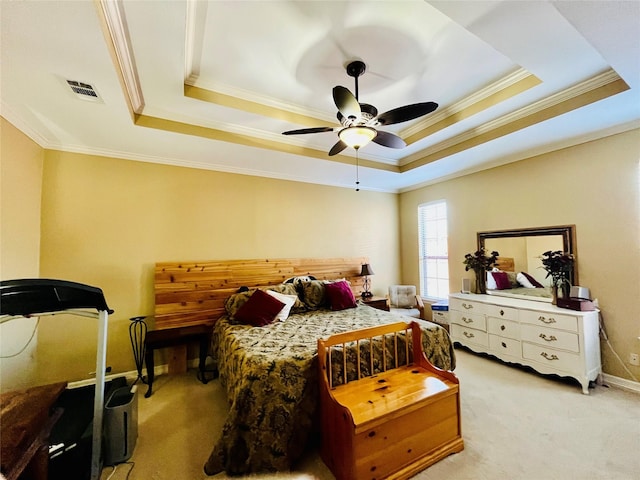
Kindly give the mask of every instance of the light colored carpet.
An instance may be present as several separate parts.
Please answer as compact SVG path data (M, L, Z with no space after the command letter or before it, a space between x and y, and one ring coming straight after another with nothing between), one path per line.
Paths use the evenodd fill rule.
M640 479L640 395L599 385L584 396L577 384L547 378L457 349L458 366L456 372L460 380L462 404L462 429L466 449L445 459L413 477L418 480L506 480L601 479L624 480ZM208 478L202 468L222 427L227 409L224 391L217 380L204 385L197 381L193 372L183 375L157 377L152 398L144 399L145 384L139 393L139 434L132 460L135 464L128 480L190 480L231 478L222 473ZM294 471L268 475L251 475L257 479L334 479L315 451L310 451ZM101 480L125 480L131 465L119 464L114 474L112 467L104 468Z

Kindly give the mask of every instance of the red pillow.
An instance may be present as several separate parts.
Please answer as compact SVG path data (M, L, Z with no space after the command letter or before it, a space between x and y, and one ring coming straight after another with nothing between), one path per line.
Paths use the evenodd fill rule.
M257 327L263 326L272 323L285 304L272 296L263 291L258 289L251 296L247 301L237 312L234 317L239 322Z
M331 283L325 285L325 289L326 295L332 310L337 311L356 307L356 303L354 295L349 285L346 281L339 281Z
M538 288L542 288L545 287L541 284L533 277L527 273L525 272L521 272L534 287Z
M499 290L507 289L511 289L511 283L508 276L507 272L490 272L493 276L496 283L496 289Z

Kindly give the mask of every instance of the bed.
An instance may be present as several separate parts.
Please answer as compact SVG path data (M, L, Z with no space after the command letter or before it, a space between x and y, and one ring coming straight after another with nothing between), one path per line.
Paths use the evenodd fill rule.
M528 272L516 272L514 266L514 259L507 257L498 257L497 264L493 271L487 273L487 293L493 295L532 300L547 301L551 301L552 296L551 287L543 285L541 281Z
M359 275L361 264L368 261L364 258L350 259L257 260L208 263L209 269L200 262L179 266L190 278L191 287L185 284L176 264L156 266L156 311L163 311L156 323L166 316L173 327L180 322L180 316L166 305L173 303L189 323L198 318L197 304L219 313L212 325L212 355L227 393L229 409L223 428L205 465L205 472L210 475L225 471L232 476L256 472L288 470L293 467L318 429L317 340L337 333L399 321L399 315L376 309L359 302L352 307L332 309L330 295L321 291L349 285L351 298L357 299L362 290L362 279ZM253 297L264 297L266 291L297 297L293 302L287 318L256 327L239 321L243 309ZM446 331L438 325L422 321L423 347L430 361L439 368L452 371L455 367L455 356L452 343ZM166 281L168 270L176 283L172 291ZM215 278L220 271L225 271L225 281ZM194 272L198 272L204 281L197 281ZM209 287L196 293L194 289L201 289L208 282ZM186 303L192 303L194 308L185 310ZM178 292L169 300L169 291ZM246 291L238 292L242 287L247 287Z

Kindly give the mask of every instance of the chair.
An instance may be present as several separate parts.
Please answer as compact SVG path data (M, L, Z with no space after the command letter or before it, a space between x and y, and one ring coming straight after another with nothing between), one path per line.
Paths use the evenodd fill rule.
M406 316L408 316L425 320L425 315L424 304L421 297L416 294L416 287L413 285L391 285L389 288L388 301L389 299L389 308L390 312Z

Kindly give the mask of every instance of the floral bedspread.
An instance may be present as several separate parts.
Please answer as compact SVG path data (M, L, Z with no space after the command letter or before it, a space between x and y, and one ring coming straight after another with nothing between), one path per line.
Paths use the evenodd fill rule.
M205 465L206 474L213 475L224 470L231 475L239 475L253 472L289 470L304 451L315 421L318 399L317 339L348 331L405 320L414 320L360 304L357 308L338 311L320 310L290 315L285 322L276 322L264 327L253 327L245 325L232 325L225 316L215 324L212 342L213 355L228 396L230 409L221 434ZM452 343L446 331L436 324L420 321L423 326L423 348L427 357L437 367L448 370L455 369L455 356Z

